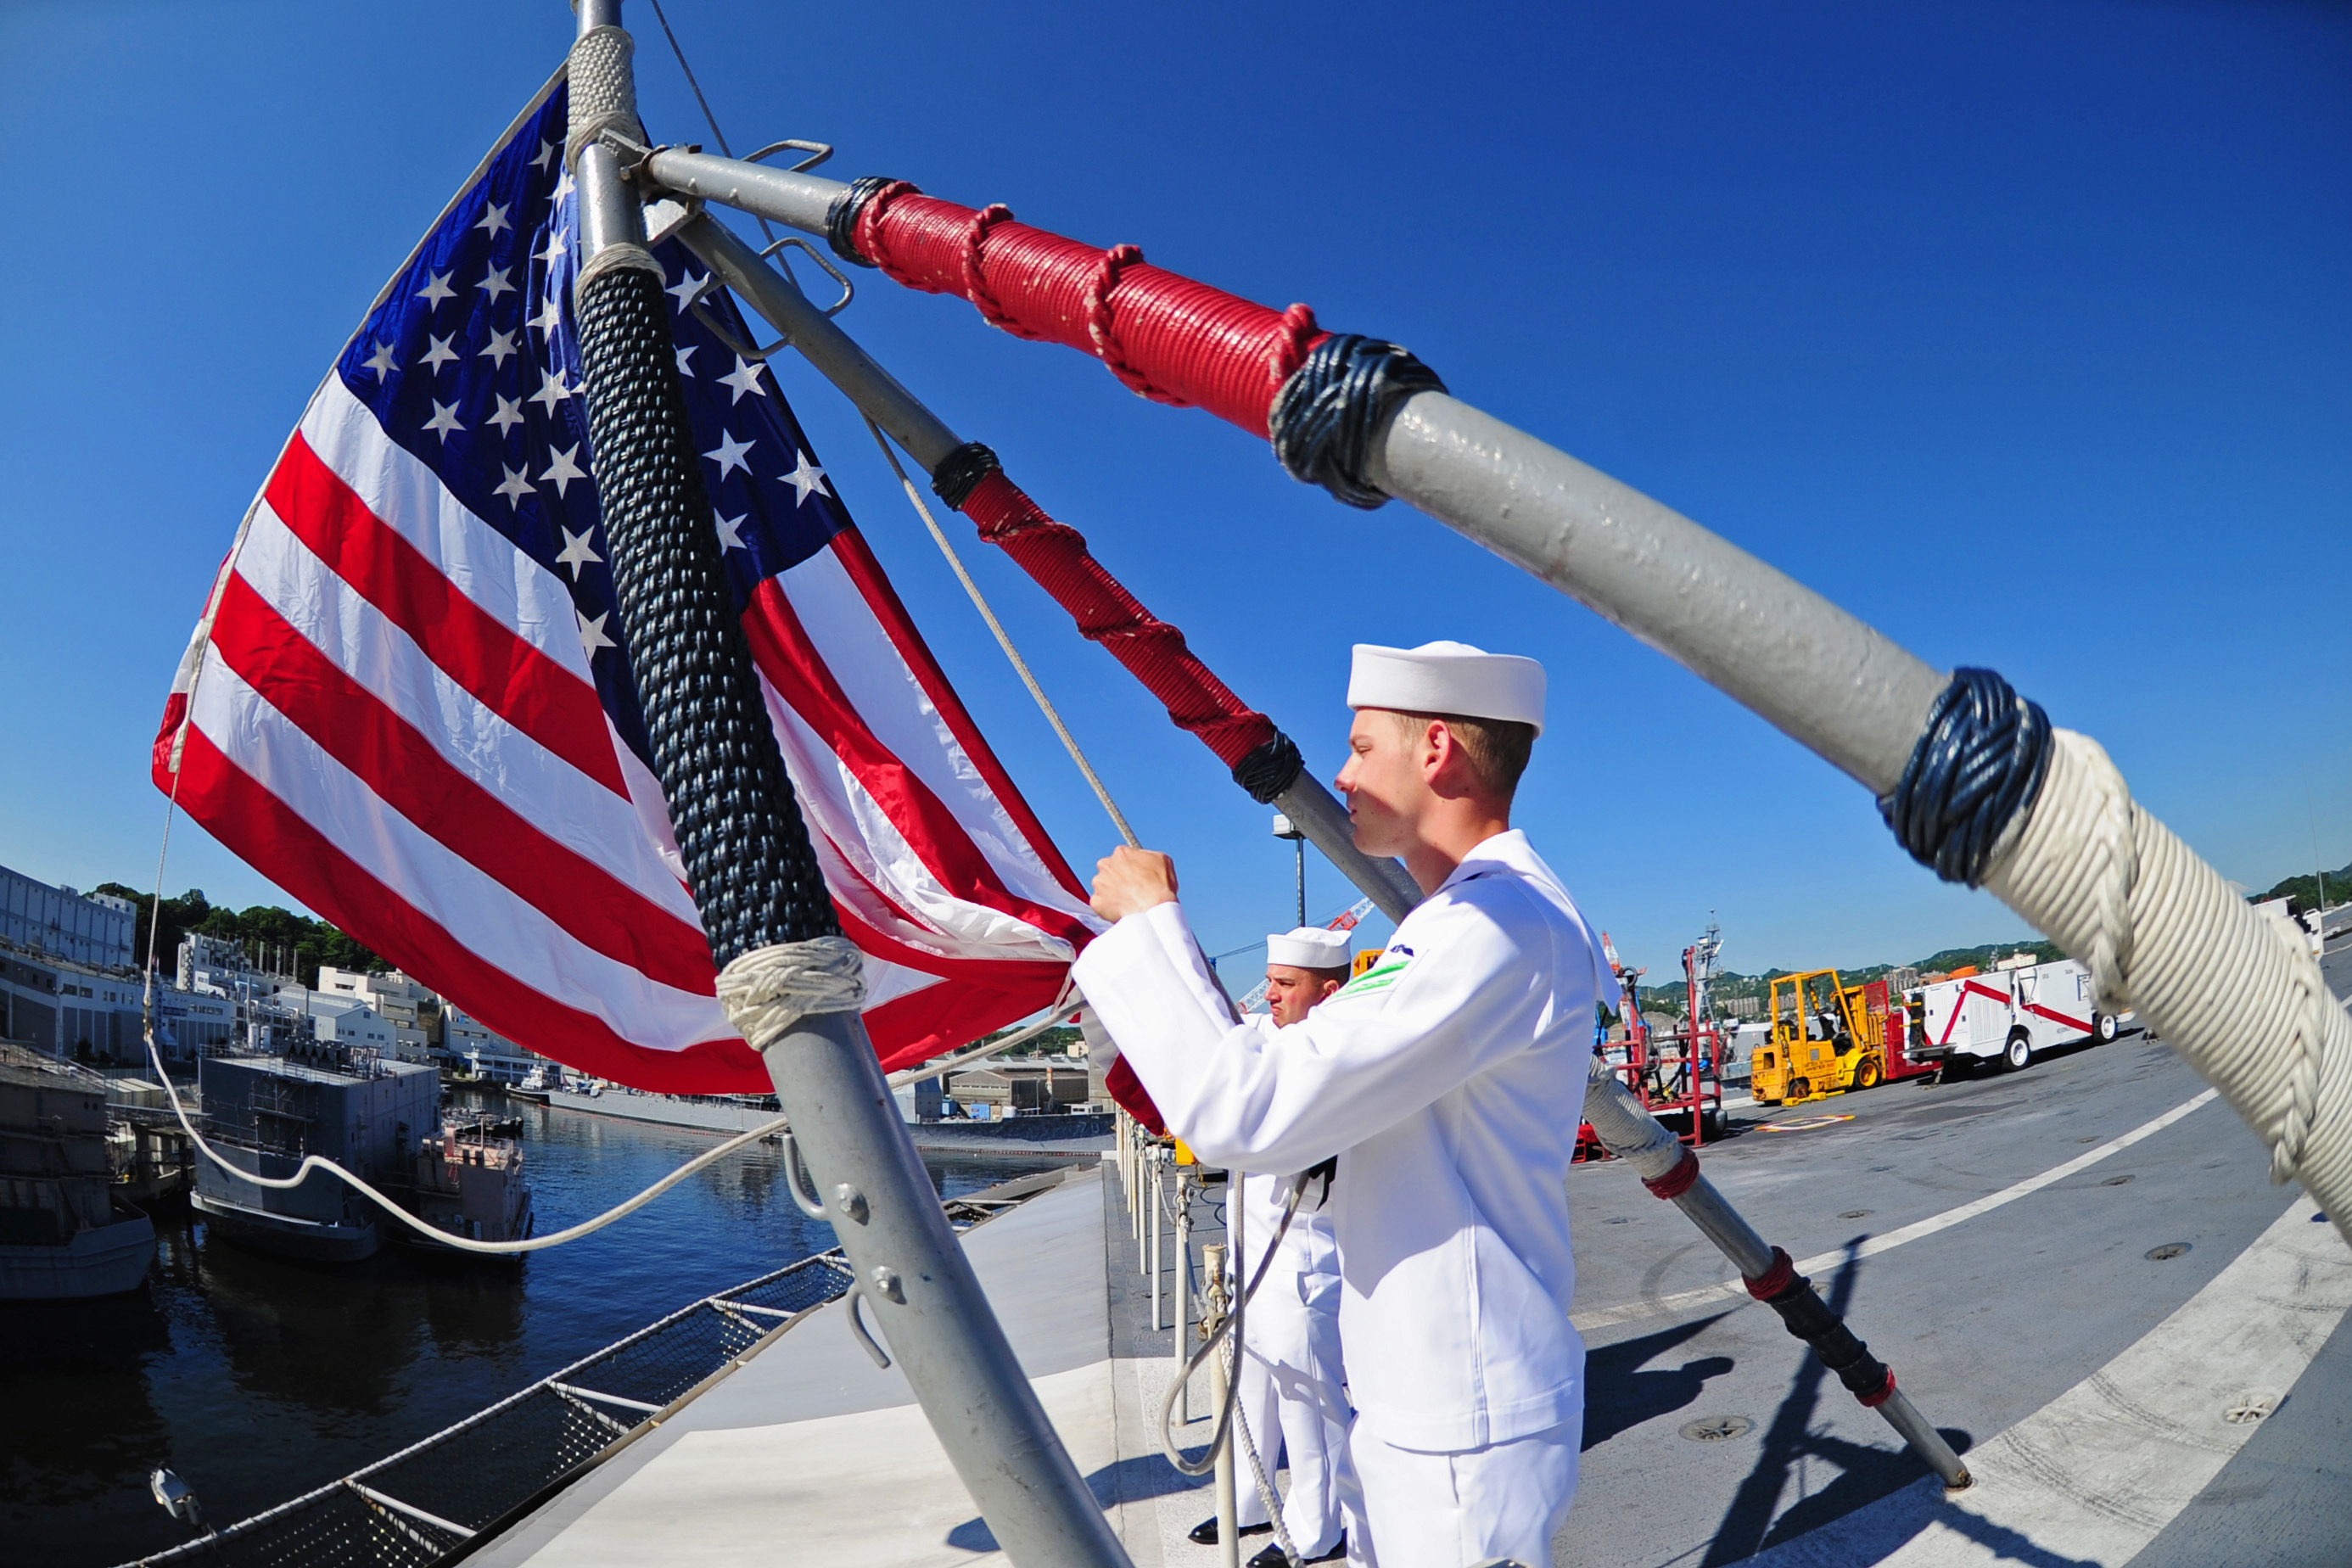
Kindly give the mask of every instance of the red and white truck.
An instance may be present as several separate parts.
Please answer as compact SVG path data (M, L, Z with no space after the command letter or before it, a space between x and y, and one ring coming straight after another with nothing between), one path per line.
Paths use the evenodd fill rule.
M1953 1068L1996 1062L2014 1070L2025 1068L2041 1051L2084 1039L2111 1041L2117 1036L2117 1018L2095 1009L2089 971L2077 962L2063 960L1957 976L1916 989L1906 996L1912 1059Z

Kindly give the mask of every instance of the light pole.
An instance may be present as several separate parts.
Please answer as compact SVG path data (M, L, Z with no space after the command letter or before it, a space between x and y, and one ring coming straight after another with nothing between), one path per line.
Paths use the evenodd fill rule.
M1307 924L1304 867L1304 847L1306 834L1293 824L1289 816L1277 812L1272 818L1272 831L1276 837L1291 841L1296 850L1297 868L1297 926L1303 928Z

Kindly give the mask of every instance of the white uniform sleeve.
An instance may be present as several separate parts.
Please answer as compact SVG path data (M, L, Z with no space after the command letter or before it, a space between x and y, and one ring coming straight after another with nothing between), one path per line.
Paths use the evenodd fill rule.
M1127 918L1089 943L1074 973L1175 1133L1212 1163L1256 1171L1303 1170L1411 1116L1536 1037L1552 993L1550 936L1524 893L1505 878L1466 883L1416 910L1399 938L1411 937L1409 956L1393 956L1286 1029L1230 1024L1179 905L1171 902Z

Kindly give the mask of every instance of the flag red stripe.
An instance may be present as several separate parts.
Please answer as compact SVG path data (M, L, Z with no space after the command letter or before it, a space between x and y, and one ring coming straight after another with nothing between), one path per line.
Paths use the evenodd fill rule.
M374 515L358 494L324 463L298 432L289 444L266 491L268 503L286 526L345 582L403 629L449 678L499 716L590 777L624 796L627 792L594 689L477 605L394 528Z
M1024 1017L1049 1005L1058 993L1063 974L1057 971L1051 980L1034 986L999 992L945 984L929 986L868 1010L864 1016L886 1072L913 1066ZM887 1038L904 1042L886 1048L878 1043Z
M772 578L759 584L743 621L755 659L782 699L855 775L941 884L958 897L1012 915L1081 948L1090 934L1080 921L1062 910L1040 906L1008 890L948 806L886 747L864 723L811 642L780 583Z
M465 1010L495 1032L597 1076L667 1092L766 1092L772 1087L761 1060L740 1037L696 1042L678 1050L643 1047L616 1033L604 1020L550 998L451 940L442 927L374 877L218 750L205 731L192 724L185 730L179 803L230 850L268 872L288 892L339 928L357 934L406 973L436 991L462 998Z
M942 671L860 531L853 527L835 536L829 546L866 602L875 617L1016 828L1058 882L1083 902L1089 897L980 731ZM1081 950L1092 935L1082 925L1072 939Z
M231 576L213 633L212 647L257 692L410 822L541 912L583 945L667 985L708 995L715 989L715 967L703 932L637 895L597 864L549 837L445 759L430 741L284 621L239 574Z

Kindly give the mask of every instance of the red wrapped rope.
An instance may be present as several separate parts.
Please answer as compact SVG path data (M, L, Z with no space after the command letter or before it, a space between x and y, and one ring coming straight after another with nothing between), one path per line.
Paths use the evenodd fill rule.
M1083 636L1100 644L1161 701L1177 725L1198 735L1231 768L1277 734L1271 720L1244 704L1189 648L1180 630L1158 619L1093 557L1079 531L1051 518L1000 471L991 471L973 487L961 508L977 525L982 538L1003 548L1072 616Z
M1098 357L1128 387L1156 402L1202 407L1264 438L1274 397L1313 347L1327 336L1305 304L1280 312L1149 264L1132 245L1102 249L1021 224L1001 204L979 210L920 195L912 184L892 181L862 202L851 236L856 249L901 285L970 300L989 322L1023 338L1060 343Z

